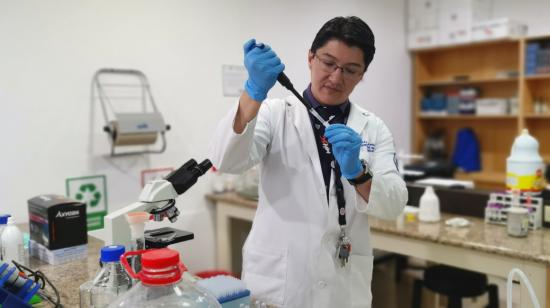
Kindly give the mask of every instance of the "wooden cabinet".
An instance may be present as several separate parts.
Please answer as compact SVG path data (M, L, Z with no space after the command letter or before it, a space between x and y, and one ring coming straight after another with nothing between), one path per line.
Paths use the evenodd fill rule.
M495 189L505 189L506 159L509 155L514 139L523 128L528 128L531 134L537 138L540 144L540 151L545 161L550 161L550 114L535 114L534 102L542 97L550 98L550 74L525 75L525 48L530 41L550 41L550 36L524 39L511 39L418 50L412 52L413 70L413 122L412 150L416 153L422 153L425 140L430 135L439 131L444 135L447 152L450 158L453 153L457 131L468 126L473 129L480 143L482 171L470 173L457 172L456 178L474 180L477 187ZM452 93L470 86L479 90L479 98L490 98L515 99L517 106L515 112L500 115L428 114L421 110L422 99L432 93Z

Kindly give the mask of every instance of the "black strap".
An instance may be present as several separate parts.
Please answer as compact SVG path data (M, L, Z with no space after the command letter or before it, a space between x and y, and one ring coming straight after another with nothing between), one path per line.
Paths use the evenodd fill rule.
M332 145L329 145L333 163L331 167L333 171L336 194L338 209L338 221L340 226L347 226L346 215L346 207L345 209L346 202L344 194L344 190L343 185L341 178L342 174L338 163L334 157L332 147ZM313 124L312 127L313 131L316 138L320 138L319 133L315 128ZM349 111L345 116L343 123L346 124L348 119ZM311 106L311 104L308 99L306 94L304 96L305 101ZM312 124L318 120L310 116L310 119L312 119ZM329 121L328 118L324 120Z
M346 203L344 193L343 185L341 179L341 173L340 168L336 160L334 160L335 164L335 167L333 168L335 176L336 195L337 199L338 211L338 217L339 225L341 226L345 226L347 225L346 218L346 209L345 207ZM331 146L331 150L332 152L332 148Z

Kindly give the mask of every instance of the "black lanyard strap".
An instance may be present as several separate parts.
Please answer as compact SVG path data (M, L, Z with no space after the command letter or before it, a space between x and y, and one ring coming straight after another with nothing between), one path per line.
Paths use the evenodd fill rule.
M341 180L341 173L340 168L338 163L334 159L335 165L333 169L335 177L335 184L337 201L338 209L338 221L340 226L346 226L347 222L346 221L346 207L345 209L346 202L344 194L343 184Z
M330 155L332 159L331 169L333 171L336 194L338 209L338 221L340 226L346 226L347 223L346 218L346 207L345 209L346 202L344 192L343 184L341 178L342 174L338 163L334 157L332 147L332 145L329 145L330 151ZM314 127L316 125L312 125L313 133L314 131L315 138L320 139L320 131ZM347 113L344 113L343 123L346 124L347 122L350 107L348 107ZM311 104L308 99L306 94L304 96L304 104L306 101L311 109ZM316 118L310 117L312 124L319 120ZM330 123L331 120L337 120L338 116L333 119L326 119L325 121Z

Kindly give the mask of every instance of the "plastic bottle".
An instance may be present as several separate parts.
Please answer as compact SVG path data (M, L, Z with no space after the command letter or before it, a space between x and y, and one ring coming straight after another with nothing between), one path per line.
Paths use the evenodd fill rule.
M212 186L212 192L215 193L222 193L225 191L224 178L222 174L215 168L217 167L212 167L213 176L211 184Z
M4 260L4 251L1 238L2 238L3 230L4 230L6 225L7 225L8 219L11 215L0 215L0 261Z
M440 205L439 200L432 186L427 186L423 194L420 199L419 204L419 215L418 217L420 221L425 222L436 222L440 220Z
M538 152L539 144L537 140L529 134L528 129L523 129L522 133L514 141L510 155L507 159L506 178L506 187L508 192L518 189L522 194L539 195L544 187L543 175L544 165L542 158Z
M168 308L183 307L187 307L191 308L195 307L216 308L221 307L215 297L185 278L183 274L186 270L185 266L180 262L179 254L177 251L167 248L147 250L129 252L125 253L121 259L124 266L132 278L141 280L127 292L110 305L109 308L122 307L142 308L146 307L150 308L159 307ZM142 266L142 270L138 273L133 272L127 260L127 256L141 255Z
M9 217L6 225L2 233L1 239L2 245L4 262L5 261L9 263L13 260L19 263L23 264L24 260L23 235L19 228L15 225L15 221L13 217Z
M127 291L131 286L131 279L123 268L120 262L120 257L125 251L124 246L118 245L106 246L101 249L101 257L102 267L93 280L85 283L80 286L80 307L89 307L98 308L107 307L112 302L121 294Z

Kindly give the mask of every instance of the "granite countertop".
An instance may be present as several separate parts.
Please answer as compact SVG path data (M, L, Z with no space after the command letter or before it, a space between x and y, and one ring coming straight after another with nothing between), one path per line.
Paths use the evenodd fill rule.
M99 268L99 251L104 246L104 242L92 236L88 236L88 255L86 259L79 260L56 265L49 264L33 257L30 257L30 268L33 270L41 270L56 288L59 292L61 304L65 307L79 307L79 286L83 283L94 278ZM28 233L28 224L22 224L21 229ZM52 307L52 305L42 304L37 307Z
M550 229L541 229L534 231L529 231L528 237L520 238L512 237L507 234L506 225L487 224L482 218L463 216L472 223L467 227L450 227L445 225L445 220L458 216L442 213L440 221L435 223L409 222L394 220L383 220L372 217L369 220L372 231L429 241L445 245L460 247L531 261L543 263L550 265ZM206 196L208 200L215 202L224 202L247 207L256 207L257 202L242 197L234 193L224 193L222 194L210 194Z

